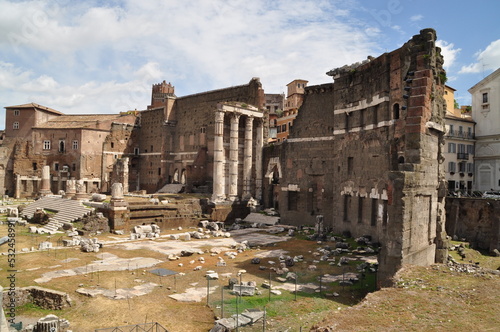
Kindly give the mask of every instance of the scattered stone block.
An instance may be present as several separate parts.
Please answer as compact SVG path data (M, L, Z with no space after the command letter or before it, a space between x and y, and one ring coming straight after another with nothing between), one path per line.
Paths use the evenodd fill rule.
M192 249L186 249L181 251L181 257L186 257L191 256L196 252Z
M43 250L52 248L52 243L50 242L45 241L40 243L39 244L39 250Z

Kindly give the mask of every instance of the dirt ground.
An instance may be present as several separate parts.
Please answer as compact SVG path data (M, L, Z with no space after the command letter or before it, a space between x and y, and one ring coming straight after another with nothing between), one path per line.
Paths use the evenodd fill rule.
M320 293L318 276L345 272L354 269L354 265L342 268L317 261L318 257L313 253L322 246L314 241L288 237L286 232L274 235L258 229L248 229L234 232L231 238L187 241L169 240L168 233L153 241L148 239L129 241L127 235L120 236L107 234L97 236L104 246L98 253L83 253L77 248L63 248L31 251L31 247L37 248L40 241L59 242L62 235L36 235L28 233L26 227L16 226L16 263L18 287L37 285L46 288L67 292L73 301L72 306L55 313L29 305L17 307L17 322L24 318L24 323L51 313L70 321L72 330L76 332L148 322L158 322L169 331L207 331L213 326L215 318L227 317L246 308L269 308L268 321L270 329L274 319L278 325L281 318L288 316L288 304L291 300L303 311L325 311L331 304L344 306L356 303L365 295L362 291L339 296L338 303L327 297L327 293L343 291L325 278ZM284 254L291 256L304 255L304 261L289 269L298 275L298 290L304 283L312 286L294 295L295 284L277 282L277 275L269 269L279 263L278 257ZM240 270L246 271L240 278L242 282L254 281L262 292L261 296L237 299L227 287L230 277L237 277ZM97 295L90 297L75 292L82 289L96 291L103 290L110 294L147 284L156 284L154 288L144 295L119 299ZM261 246L243 251L232 258L224 253L235 253L231 246L246 240L260 242ZM187 290L198 290L198 302L183 302L175 300L170 295L182 295ZM179 255L182 249L192 248L200 252L188 257L181 257L177 260L169 261L166 256L174 253ZM270 296L260 285L270 278L274 288L281 289L283 294ZM148 272L155 268L163 268L174 271L177 275L161 277ZM220 278L211 282L207 301L207 282L204 274L211 270L217 272ZM0 280L4 280L7 268L6 259L0 259ZM298 328L312 325L313 321L301 322L297 319ZM7 226L3 224L0 228L0 237L7 233ZM211 248L218 248L222 251L216 255L208 253ZM251 264L253 257L261 257L261 264ZM308 267L313 264L317 265L317 270L309 272ZM216 266L222 259L226 262L226 266ZM1 246L0 253L6 253L7 247ZM173 230L169 233L192 231L186 230Z
M27 233L27 228L18 226L16 230L16 281L18 287L35 285L69 293L73 306L59 311L51 311L28 305L17 307L17 321L35 320L50 313L70 321L72 331L79 332L156 321L171 332L198 331L210 331L216 318L228 317L247 308L266 310L266 331L307 331L313 327L317 331L424 331L452 330L493 331L500 323L495 311L499 304L500 294L499 275L487 273L466 273L454 271L443 265L428 267L409 267L400 273L398 287L385 289L365 295L375 290L376 281L375 273L368 273L352 286L340 286L334 277L357 273L356 266L365 261L374 261L374 255L348 255L349 264L340 266L319 260L318 249L335 244L307 240L303 234L290 238L286 232L273 235L258 229L235 232L230 239L180 241L168 239L168 233L190 232L195 229L171 230L160 239L129 241L127 235L120 236L107 234L97 236L105 244L99 253L83 253L77 248L64 248L39 251L29 250L43 241L57 242L62 235L35 235ZM277 265L279 255L304 256L304 260L297 263L289 270L297 274L297 294L294 282L282 283L271 269ZM226 287L233 276L244 282L252 281L257 284L260 295L238 298ZM500 259L487 257L467 248L468 258L490 268L500 265ZM225 253L237 251L230 246L245 240L262 240L261 246L240 252L232 258ZM117 298L118 290L130 289L148 284L157 285L143 295ZM171 253L179 254L184 248L194 248L201 253L171 261L166 258ZM170 296L183 294L188 291L196 293L199 302L181 302ZM109 295L87 296L77 293L77 289L105 290ZM3 286L7 271L7 256L0 256L0 279ZM149 272L157 267L175 271L176 275L160 277ZM281 290L282 295L273 295L261 285L270 281L274 289ZM205 277L208 270L219 273L219 279L208 282ZM253 326L240 328L240 331L263 331L260 322ZM8 233L6 225L0 225L0 238ZM209 249L221 248L220 254L210 254ZM251 264L254 257L261 258L260 264ZM7 253L7 246L0 246L0 253ZM225 267L217 264L222 259L226 262ZM113 270L108 266L121 266ZM147 261L153 264L142 266Z

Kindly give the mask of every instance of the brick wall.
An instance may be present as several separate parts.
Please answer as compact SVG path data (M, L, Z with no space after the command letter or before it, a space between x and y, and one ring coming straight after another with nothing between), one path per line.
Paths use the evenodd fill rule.
M324 224L336 233L350 231L353 236L369 235L382 244L379 260L379 277L381 285L390 283L391 276L404 264L428 265L445 257L444 209L443 192L437 189L444 186L441 146L443 142L444 114L443 84L440 80L443 74L441 55L435 45L435 30L428 29L422 31L399 49L364 62L332 70L329 74L334 78L334 83L307 87L303 103L291 132L290 138L277 149L267 148L263 167L269 167L271 160L278 160L283 172L279 185L279 209L283 222L297 225L304 224L314 225L317 215L324 215ZM265 181L265 204L271 202L272 185Z

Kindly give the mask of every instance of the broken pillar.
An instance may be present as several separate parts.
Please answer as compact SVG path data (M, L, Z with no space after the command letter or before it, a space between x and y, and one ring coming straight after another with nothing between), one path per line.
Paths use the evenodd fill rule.
M40 195L43 196L52 194L51 190L50 189L50 167L49 165L45 165L42 169L42 178L41 182Z
M123 191L123 187L122 183L114 183L111 188L112 195L111 200L109 207L108 216L111 230L115 231L125 229L125 225L129 218L129 214L128 203L124 200Z
M65 195L64 197L68 199L72 199L75 197L76 193L76 180L72 179L70 179L66 181L66 190Z
M80 200L88 199L89 197L85 184L85 181L80 179L78 180L76 180L76 190L75 199Z

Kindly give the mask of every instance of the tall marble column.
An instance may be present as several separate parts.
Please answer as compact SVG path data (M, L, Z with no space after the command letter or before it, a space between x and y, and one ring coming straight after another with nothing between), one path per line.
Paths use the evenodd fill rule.
M262 170L262 162L263 136L263 119L258 119L256 130L255 157L255 170L256 174L255 197L259 204L262 199L262 181L263 177Z
M217 201L224 200L225 198L224 166L223 136L224 120L224 111L216 111L215 116L215 124L214 147L214 159L213 186L213 191L212 200Z
M238 148L239 128L239 124L240 114L233 113L231 117L230 136L230 144L229 167L229 199L232 201L237 200L238 192Z
M244 152L243 175L243 199L248 199L252 197L251 190L252 161L253 151L252 153L253 129L253 122L254 118L251 116L246 117L245 130Z
M48 165L44 165L42 169L42 176L40 192L41 195L48 195L52 194L50 188L50 166Z

